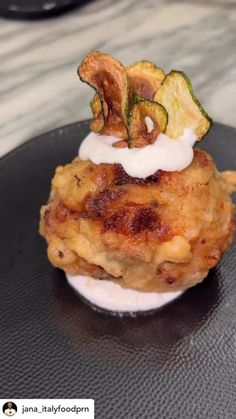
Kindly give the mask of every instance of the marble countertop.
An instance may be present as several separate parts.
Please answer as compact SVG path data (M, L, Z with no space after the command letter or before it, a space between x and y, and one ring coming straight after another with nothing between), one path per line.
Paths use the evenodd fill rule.
M185 71L191 79L195 90L201 102L213 119L236 127L236 4L234 0L193 0L189 1L167 0L122 0L115 2L111 0L97 0L62 16L48 20L34 21L11 21L0 18L0 155L4 154L19 144L41 133L72 122L84 119L90 116L89 102L93 94L91 89L80 81L76 73L77 67L81 60L90 50L95 49L110 53L127 65L141 59L152 60L167 72L173 68Z

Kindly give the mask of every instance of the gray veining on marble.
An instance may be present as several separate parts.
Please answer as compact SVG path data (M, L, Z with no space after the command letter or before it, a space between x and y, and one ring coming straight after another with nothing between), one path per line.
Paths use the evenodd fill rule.
M0 155L4 154L19 144L43 132L90 116L89 102L93 93L89 87L81 83L76 73L77 67L81 60L90 50L95 49L110 53L127 65L141 59L152 60L166 71L175 68L185 71L191 79L197 95L208 112L216 120L236 127L236 0L196 0L188 1L168 0L122 0L118 1L106 0L98 0L72 12L54 19L37 21L9 21L0 18Z

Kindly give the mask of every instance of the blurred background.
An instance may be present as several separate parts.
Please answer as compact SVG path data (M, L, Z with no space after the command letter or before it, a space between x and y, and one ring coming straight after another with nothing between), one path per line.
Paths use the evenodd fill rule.
M144 0L97 0L88 2L56 17L37 20L17 20L0 17L0 155L5 154L19 144L44 132L91 116L89 102L93 95L92 89L80 82L77 73L77 68L84 56L93 49L112 54L126 65L142 59L151 60L167 72L173 68L185 71L191 79L196 93L203 105L214 120L236 127L236 0Z

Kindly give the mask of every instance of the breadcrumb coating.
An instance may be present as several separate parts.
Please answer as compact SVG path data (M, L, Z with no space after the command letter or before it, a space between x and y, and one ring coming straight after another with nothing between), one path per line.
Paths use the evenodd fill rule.
M89 161L81 161L78 157L70 164L58 167L52 182L52 188L48 204L41 208L40 232L48 244L48 257L52 264L71 274L82 274L102 278L110 277L112 281L117 281L121 286L144 291L156 291L161 292L185 289L202 281L210 269L216 266L222 255L231 244L234 230L233 215L233 205L230 198L231 190L227 181L217 170L211 157L206 152L195 148L194 158L190 166L179 172L167 172L159 171L145 179L135 178L128 176L120 164L104 164L96 165Z

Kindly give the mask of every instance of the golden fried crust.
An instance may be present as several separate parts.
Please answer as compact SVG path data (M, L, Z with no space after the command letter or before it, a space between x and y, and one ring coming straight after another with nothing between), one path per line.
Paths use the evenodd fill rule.
M52 187L49 203L41 209L40 233L45 237L48 243L48 256L52 264L74 274L85 274L103 278L109 275L123 286L144 291L172 291L192 286L201 281L207 274L209 269L215 266L232 241L233 229L233 208L225 181L216 170L212 158L203 151L196 149L192 165L180 172L167 172L159 171L145 179L133 178L126 174L121 165L115 164L104 164L96 165L88 161L83 162L76 158L70 165L58 167L52 182Z

